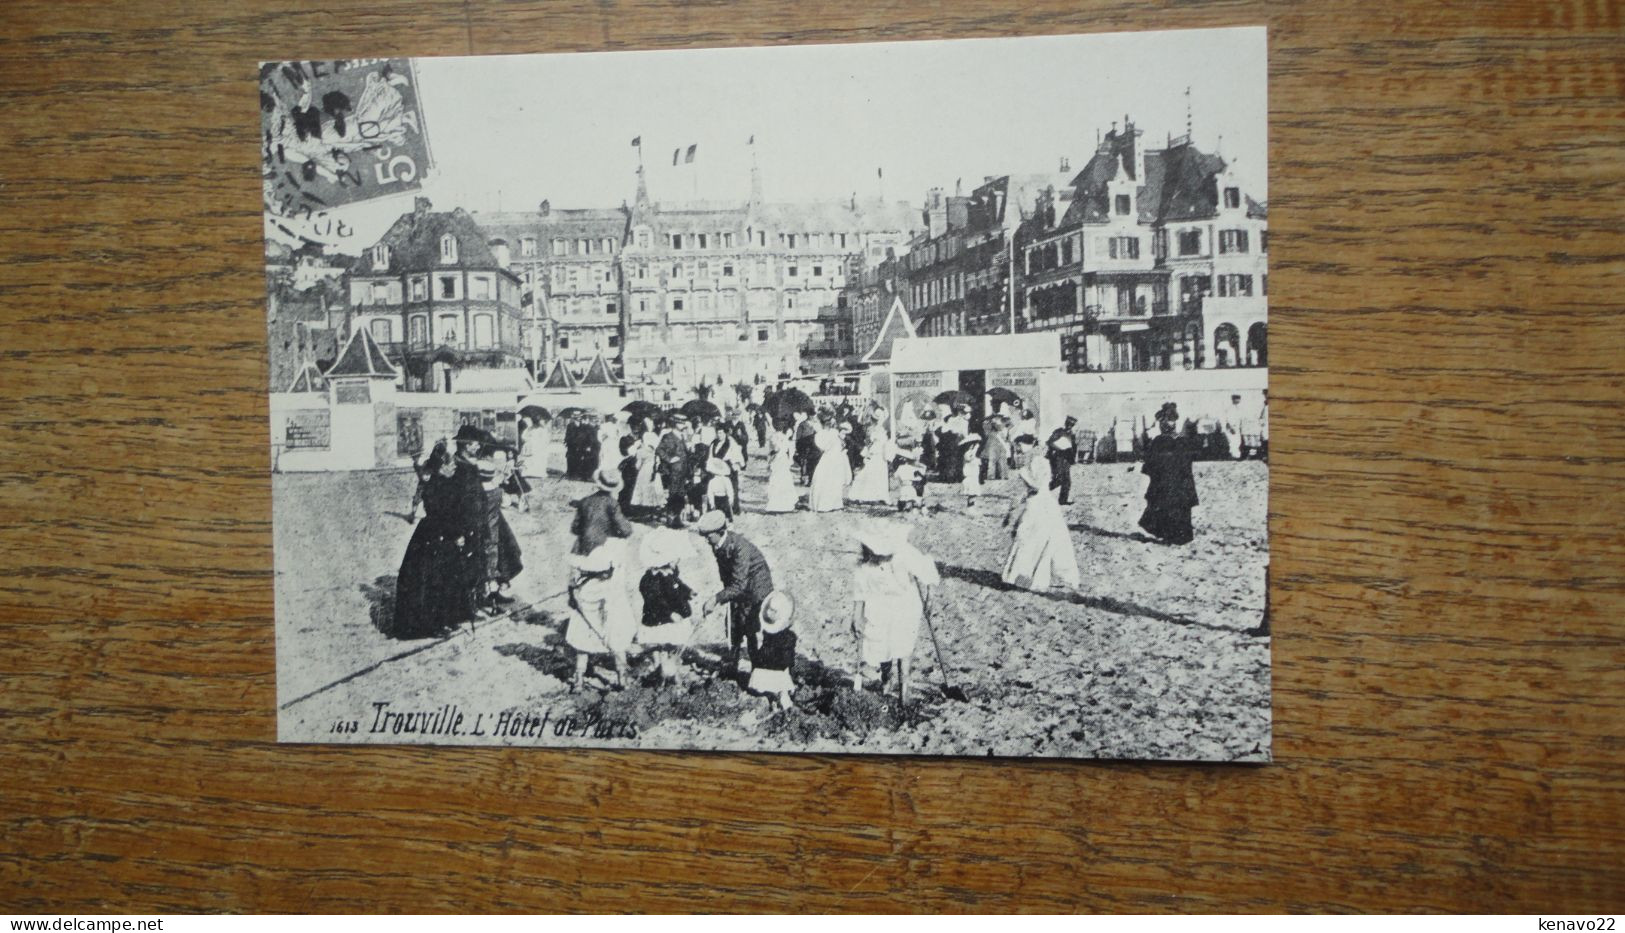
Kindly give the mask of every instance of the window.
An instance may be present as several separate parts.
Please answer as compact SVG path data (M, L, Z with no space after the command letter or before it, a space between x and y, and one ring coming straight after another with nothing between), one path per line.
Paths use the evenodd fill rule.
M371 286L370 303L377 304L383 304L388 302L389 294L389 285L385 282L373 282Z
M570 339L568 335L562 335L559 337L558 344L559 348L564 349L568 349L570 346Z
M1130 195L1124 194L1115 195L1115 213L1119 215L1127 215L1130 213L1132 200Z
M616 334L610 334L607 339L607 346L610 348L616 348L620 346L620 337Z
M644 230L639 230L636 236L636 240L638 248L648 248L650 245L650 235L648 231Z
M426 330L427 320L421 316L415 316L410 319L409 324L410 343L414 346L423 346L426 342Z
M823 274L822 265L814 265L812 271L812 275L815 277L821 277Z
M603 281L606 283L613 283L613 267L605 267L603 274Z
M671 242L671 248L676 249L682 249L682 234L670 234Z
M456 346L458 344L457 325L458 318L454 315L447 314L436 317L436 344Z
M474 316L474 340L476 348L485 349L492 347L493 343L493 317L488 314L480 314Z
M792 249L796 248L797 242L797 234L787 234L787 247Z
M491 280L483 276L476 276L471 278L470 283L471 299L483 300L491 298Z
M1264 231L1260 231L1260 252L1268 252L1268 230Z
M557 238L552 241L552 254L555 256L562 256L567 255L568 249L568 241L561 238Z
M795 309L795 293L786 293L786 309Z
M1137 237L1114 237L1109 239L1109 257L1113 259L1139 259L1139 241Z
M643 279L647 277L648 267L646 263L638 263L635 267L635 277L638 279Z
M696 310L703 312L711 310L711 295L707 293L702 293L697 296L696 303Z
M757 329L757 340L760 342L766 342L769 338L769 330L765 327L761 327Z
M427 294L427 282L425 278L421 277L413 277L410 281L411 295L412 301L422 301L426 300Z
M1201 234L1200 230L1181 231L1178 235L1178 248L1180 256L1198 255L1201 251Z
M457 240L453 235L448 233L443 236L440 241L440 258L443 263L455 263L458 258Z
M520 241L520 254L525 257L534 256L536 253L536 242L534 237L522 237Z
M638 298L638 311L642 314L647 312L648 308L647 298Z
M588 255L591 251L591 245L589 240L582 238L576 240L576 255Z
M370 330L373 338L377 343L385 344L393 342L393 331L392 322L385 318L374 318L370 324Z
M756 237L758 246L765 247L766 243L766 236L765 231L757 231Z
M701 260L698 264L697 269L699 278L707 280L710 276L710 271L709 262L705 260Z
M838 247L844 250L847 246L847 233L836 234L838 241Z
M454 300L458 298L458 278L455 276L438 276L439 290L439 298L443 300Z
M672 301L672 310L675 312L680 312L684 310L684 300L681 298L674 298Z
M1268 274L1261 275L1261 283L1260 294L1266 296L1268 293Z
M726 278L735 276L733 263L724 263L722 269L722 276Z
M1061 263L1064 265L1069 265L1073 263L1073 240L1069 237L1062 241L1061 246Z
M373 265L375 270L383 271L388 269L390 260L390 247L384 244L377 244L372 251L372 257Z
M1219 230L1219 250L1221 254L1228 253L1248 253L1248 236L1246 230L1237 229Z
M788 277L796 277L798 273L798 267L795 265L789 265L787 271Z
M756 262L756 276L759 278L765 278L768 274L769 270L768 261L765 259L758 259Z
M1247 297L1253 295L1253 279L1252 275L1234 274L1218 276L1219 297Z
M616 301L612 300L605 301L604 310L605 314L609 316L615 316L618 310Z
M698 240L696 248L701 249L707 249L709 239L707 234L702 233L697 235L697 240Z
M1224 189L1224 205L1228 208L1239 208L1241 201L1239 188L1233 187L1228 187Z
M603 252L607 254L613 254L615 251L615 241L611 238L604 238L602 242Z
M720 234L723 248L734 248L734 234L729 232Z

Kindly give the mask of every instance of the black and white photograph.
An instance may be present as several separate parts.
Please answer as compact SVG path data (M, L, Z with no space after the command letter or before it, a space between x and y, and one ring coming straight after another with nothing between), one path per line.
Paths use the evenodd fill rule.
M1258 762L1270 761L1267 60L1262 27L1137 33L671 51L263 62L260 78L279 740L300 743L368 743Z

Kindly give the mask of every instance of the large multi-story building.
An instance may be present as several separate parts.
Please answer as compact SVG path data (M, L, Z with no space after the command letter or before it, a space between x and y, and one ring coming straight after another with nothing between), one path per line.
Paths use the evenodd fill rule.
M520 280L508 267L507 246L491 238L463 209L435 213L428 199L419 197L412 212L402 215L376 243L350 263L346 278L350 319L347 330L365 329L403 371L406 391L454 391L458 374L473 369L516 369L524 366Z
M480 226L508 247L512 271L521 279L527 361L543 370L556 359L582 368L600 353L610 360L618 356L622 338L622 284L618 260L626 236L628 212L625 208L556 210L544 199L536 212L502 212L473 214Z
M1017 234L1020 289L1016 312L1018 331L1052 330L1060 332L1063 356L1070 370L1137 370L1266 364L1267 219L1264 205L1248 196L1224 159L1198 150L1188 137L1170 139L1162 150L1146 151L1139 132L1125 116L1124 127L1105 134L1094 155L1074 180L1068 206L1042 194Z

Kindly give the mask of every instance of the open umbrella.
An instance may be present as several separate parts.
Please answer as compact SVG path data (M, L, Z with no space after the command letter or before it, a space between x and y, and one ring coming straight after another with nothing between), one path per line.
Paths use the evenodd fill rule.
M1020 397L1010 389L1000 386L989 390L988 395L991 400L1002 405L1007 405L1016 403L1021 401Z
M974 401L969 394L957 389L943 391L932 400L937 404L956 405L962 404L971 405Z
M634 417L649 419L657 418L662 412L660 406L645 400L635 400L622 407L621 411L625 412Z
M721 413L719 407L707 400L701 399L692 399L684 404L681 408L682 413L695 421L713 420L719 418Z
M774 394L767 399L764 407L771 417L788 419L794 412L801 412L811 415L816 409L815 404L805 392L795 388L787 388Z
M575 417L582 414L594 414L590 410L583 407L573 406L562 409L558 414L559 417L567 419Z
M526 405L519 409L519 415L543 421L551 420L551 415L546 408L538 405Z

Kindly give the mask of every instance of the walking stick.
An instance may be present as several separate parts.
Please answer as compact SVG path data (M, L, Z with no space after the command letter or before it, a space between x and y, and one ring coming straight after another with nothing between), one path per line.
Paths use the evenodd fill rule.
M961 687L951 684L948 679L948 672L932 620L932 614L929 604L922 590L921 597L924 621L930 634L943 681L941 686L944 696L949 699L961 702L969 702L969 698Z

